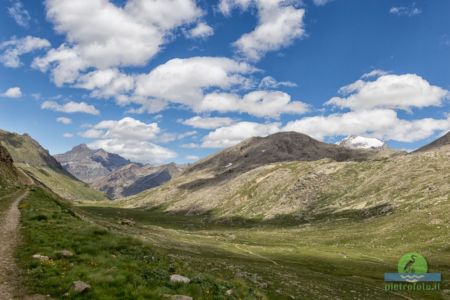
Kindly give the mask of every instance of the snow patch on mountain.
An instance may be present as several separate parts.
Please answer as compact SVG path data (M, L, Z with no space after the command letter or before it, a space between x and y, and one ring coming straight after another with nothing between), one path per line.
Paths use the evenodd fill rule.
M338 145L343 146L348 148L359 149L380 149L386 146L385 142L375 138L364 137L360 136L350 136L337 143Z

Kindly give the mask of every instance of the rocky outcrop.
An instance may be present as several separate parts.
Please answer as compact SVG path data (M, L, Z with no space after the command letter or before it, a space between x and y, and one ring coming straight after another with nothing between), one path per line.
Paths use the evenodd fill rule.
M16 168L14 167L13 160L7 149L0 145L0 186L12 184L16 180L18 175L17 172Z

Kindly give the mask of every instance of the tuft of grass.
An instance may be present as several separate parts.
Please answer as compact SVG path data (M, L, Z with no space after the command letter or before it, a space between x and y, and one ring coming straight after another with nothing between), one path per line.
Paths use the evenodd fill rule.
M111 231L104 227L85 221L81 214L67 203L41 189L36 189L20 204L23 241L17 252L18 260L24 271L24 282L30 293L47 294L56 299L163 299L172 295L188 295L197 299L266 299L263 295L241 281L235 280L226 280L199 272L179 259L157 251L151 245ZM71 290L72 283L80 279L93 287L84 293L78 294ZM173 272L191 278L191 282L187 284L171 283L170 276ZM35 254L48 256L50 260L42 262L31 257ZM75 254L70 257L65 257L60 254L62 250L69 250ZM226 294L229 290L233 291L232 296Z

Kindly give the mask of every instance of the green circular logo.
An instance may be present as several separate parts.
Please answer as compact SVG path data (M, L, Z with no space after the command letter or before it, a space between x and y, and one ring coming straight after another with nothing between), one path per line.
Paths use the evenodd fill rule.
M427 273L428 269L428 267L426 259L421 255L417 253L407 253L400 258L398 265L398 273L411 273L422 274Z

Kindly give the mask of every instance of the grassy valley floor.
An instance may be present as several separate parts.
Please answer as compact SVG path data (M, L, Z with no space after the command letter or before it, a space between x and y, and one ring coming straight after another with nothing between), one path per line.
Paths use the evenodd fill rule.
M94 220L116 230L149 242L174 255L180 259L211 274L225 274L229 277L241 278L252 283L268 295L268 299L450 299L450 293L448 279L450 275L450 245L448 239L450 232L447 214L450 208L450 204L446 202L435 208L398 212L385 216L378 216L362 218L356 214L338 217L325 216L320 220L309 223L296 222L291 219L272 224L237 221L227 224L214 222L207 217L169 215L158 211L101 207L82 207ZM397 260L405 253L418 251L428 259L429 272L441 272L444 279L440 292L385 292L383 277L385 272L397 272ZM137 222L136 226L123 226L118 224L120 219L132 219Z
M196 299L264 299L266 297L242 279L227 278L226 274L202 272L202 268L160 249L153 242L143 242L115 231L113 227L96 224L58 197L35 187L24 201L20 204L23 241L18 250L17 257L23 272L23 281L29 294L49 295L55 299L175 299L173 295L188 295ZM78 293L72 288L73 282L80 280L92 286L82 293ZM171 282L170 275L174 273L187 277L191 279L189 284ZM41 259L32 258L35 254L42 255ZM72 252L68 256L67 251Z

